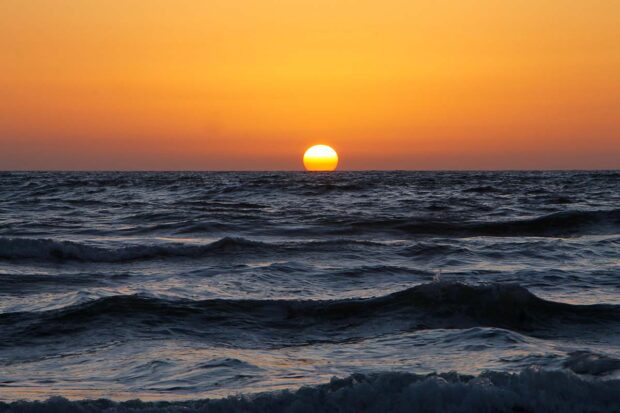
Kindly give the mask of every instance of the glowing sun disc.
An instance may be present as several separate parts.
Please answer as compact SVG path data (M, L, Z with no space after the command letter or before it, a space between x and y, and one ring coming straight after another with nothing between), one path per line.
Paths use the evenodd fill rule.
M326 145L315 145L306 150L303 157L303 161L306 171L332 171L336 169L339 160L338 155L334 149Z

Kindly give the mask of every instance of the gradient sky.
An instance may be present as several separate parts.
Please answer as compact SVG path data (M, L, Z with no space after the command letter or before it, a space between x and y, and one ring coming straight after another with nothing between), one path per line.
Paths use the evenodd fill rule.
M499 169L620 168L620 1L607 0L433 0L121 0L0 0L0 169L222 169L229 170L302 169L301 157L308 146L318 143L330 144L340 153L340 169Z

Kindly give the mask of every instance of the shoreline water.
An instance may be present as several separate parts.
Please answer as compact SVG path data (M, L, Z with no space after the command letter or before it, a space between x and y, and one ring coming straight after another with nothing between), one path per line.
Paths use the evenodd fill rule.
M121 402L104 399L77 400L71 401L61 397L54 397L44 401L19 401L8 403L0 402L0 413L57 412L79 412L84 413L121 412L231 412L235 411L252 412L354 412L363 413L424 411L429 412L497 412L617 412L620 407L619 378L605 380L590 378L584 378L568 371L547 371L530 368L519 373L485 372L478 376L470 376L451 373L424 375L401 373L355 374L343 379L334 378L329 383L297 390L234 396L220 399L213 399L178 401L143 401L135 399Z

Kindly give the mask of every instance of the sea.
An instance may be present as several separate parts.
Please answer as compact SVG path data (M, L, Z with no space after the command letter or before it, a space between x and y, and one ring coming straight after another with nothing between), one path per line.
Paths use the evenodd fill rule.
M620 412L620 171L444 172L364 171L322 173L290 172L0 172L0 412L616 412Z

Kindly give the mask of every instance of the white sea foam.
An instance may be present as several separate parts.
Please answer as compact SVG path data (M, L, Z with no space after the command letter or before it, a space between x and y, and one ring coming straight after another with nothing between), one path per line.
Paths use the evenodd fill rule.
M298 413L333 412L343 413L378 412L440 412L444 413L463 412L560 412L564 413L579 412L603 413L620 411L620 380L588 380L567 371L546 371L528 369L516 374L488 372L476 377L459 375L455 373L425 376L402 373L384 373L372 375L355 374L345 379L333 379L330 383L314 387L307 387L291 392L265 393L252 396L241 396L218 399L181 402L158 402L94 400L70 401L59 396L43 402L32 402L22 401L9 404L0 404L0 412L7 413L53 412L108 413L135 412L163 413L182 412L186 413L203 412L293 412Z

